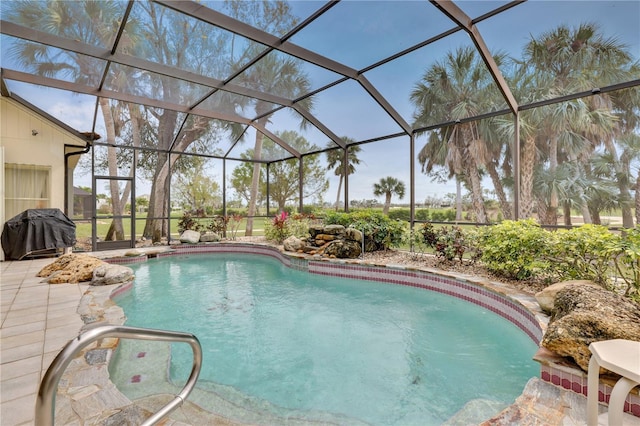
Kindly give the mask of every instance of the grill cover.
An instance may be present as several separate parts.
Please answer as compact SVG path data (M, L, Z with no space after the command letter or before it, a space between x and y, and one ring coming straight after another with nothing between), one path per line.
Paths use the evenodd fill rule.
M31 254L46 250L54 250L67 247L72 247L76 241L76 225L60 210L56 208L49 209L28 209L9 220L4 225L1 237L2 246L6 259L13 259L18 260Z

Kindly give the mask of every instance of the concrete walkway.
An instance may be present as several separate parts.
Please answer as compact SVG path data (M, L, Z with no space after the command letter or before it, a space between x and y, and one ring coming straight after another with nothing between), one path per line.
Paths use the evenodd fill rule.
M3 426L26 425L34 425L34 409L39 383L50 364L57 354L68 341L77 336L83 324L77 312L79 301L89 285L65 284L51 285L36 276L40 269L54 260L50 258L13 262L0 262L0 399L1 403L0 422Z

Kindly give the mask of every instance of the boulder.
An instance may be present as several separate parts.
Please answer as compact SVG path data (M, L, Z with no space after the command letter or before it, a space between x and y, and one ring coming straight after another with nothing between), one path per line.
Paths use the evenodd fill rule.
M305 241L301 239L294 236L290 236L283 241L283 247L285 251L296 252L303 249L305 247L306 243Z
M124 253L124 256L127 257L135 257L140 256L144 254L145 253L141 251L136 249L132 249Z
M589 344L593 342L614 339L624 339L636 341L640 341L640 305L618 294L596 286L575 284L566 286L558 292L555 298L553 314L542 341L542 346L559 355L572 358L580 368L587 372L590 357Z
M131 268L121 265L104 263L99 266L93 271L93 276L90 285L95 286L109 285L116 284L125 283L133 280L134 278L133 270Z
M331 235L344 235L345 231L345 227L341 225L328 225L323 228L323 233Z
M201 237L200 232L195 231L191 230L186 230L180 235L179 239L181 243L195 244L199 242Z
M348 240L355 241L361 243L363 239L363 235L361 231L354 228L347 228L345 231L345 239Z
M301 252L313 255L321 255L326 257L345 258L356 258L360 256L363 237L361 231L353 228L346 228L341 225L329 225L325 226L317 224L309 226L309 231L310 237L302 241L300 246L296 245L288 248L285 242L285 250Z
M312 239L316 237L315 236L321 233L323 233L324 227L323 225L319 224L313 224L309 226L309 234L311 235Z
M218 242L222 239L221 238L217 233L205 233L200 236L199 241L202 242Z
M552 314L554 306L555 298L558 292L570 285L584 285L599 286L592 281L586 280L570 280L553 284L549 286L543 290L535 294L535 297L539 305L544 312L548 314Z
M355 241L343 240L334 240L327 245L324 249L324 254L331 257L342 258L356 258L360 256L361 252L361 245Z
M77 283L87 281L91 281L93 277L93 272L95 268L105 263L101 260L92 256L84 254L72 254L61 255L57 260L41 269L37 276L42 277L47 277L46 281L50 284L67 283Z

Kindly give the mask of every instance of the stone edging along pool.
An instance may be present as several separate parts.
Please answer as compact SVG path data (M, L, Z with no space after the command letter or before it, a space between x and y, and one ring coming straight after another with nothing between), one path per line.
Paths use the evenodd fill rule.
M397 265L380 265L357 259L328 259L287 252L266 244L252 243L224 242L218 243L173 246L163 251L155 251L136 257L121 257L102 259L109 263L128 264L146 261L150 257L160 257L189 254L220 253L236 253L255 254L274 257L288 267L317 274L347 278L364 279L392 284L412 286L438 292L462 299L490 310L511 322L529 336L536 345L540 343L548 322L548 316L542 312L535 298L503 284L476 277L427 268L414 268ZM542 349L533 358L542 364L540 378L545 381L577 393L586 395L586 374ZM121 311L118 315L114 311L120 309L111 299L131 289L131 284L98 291L99 295L88 295L79 308L80 315L88 307L96 308L101 305L108 307L104 312L112 312L106 315L97 313L82 316L85 322L106 321L112 324L124 324L125 318ZM640 411L640 396L630 395L626 407L628 412ZM607 402L612 387L605 383L600 400ZM115 345L113 343L105 360L107 365ZM101 299L101 303L96 303L96 298ZM111 411L117 407L110 406Z

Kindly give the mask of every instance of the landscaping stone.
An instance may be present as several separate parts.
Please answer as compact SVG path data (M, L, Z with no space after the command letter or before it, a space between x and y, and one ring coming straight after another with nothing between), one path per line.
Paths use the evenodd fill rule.
M361 245L355 241L343 240L335 240L328 244L324 250L324 254L332 257L341 258L356 258L360 256L361 252Z
M355 241L361 243L363 239L363 235L361 231L354 228L346 228L345 233L345 239Z
M324 234L335 235L344 235L345 231L345 227L341 225L328 225L323 228L323 232Z
M41 269L37 276L40 277L47 277L46 281L50 284L67 283L78 283L92 280L94 268L106 263L101 260L92 256L84 254L76 254L72 253L60 256L57 260Z
M124 256L127 257L135 257L140 256L144 254L142 251L136 249L132 249L124 253Z
M552 314L554 308L554 304L557 293L568 286L573 285L586 285L599 286L592 281L586 280L569 280L550 285L541 291L535 294L535 298L543 311L548 314Z
M284 243L284 247L285 251L302 252L313 255L319 255L332 258L355 258L359 257L362 251L361 245L362 241L362 233L358 230L350 228L346 228L341 225L330 225L326 226L318 225L312 225L309 229L310 238L304 239L300 239L293 237L289 237Z
M205 233L200 236L199 241L202 242L218 242L222 239L221 238L217 233Z
M105 426L114 426L130 424L132 425L141 424L149 417L153 414L135 405L130 405L104 419L101 424ZM165 424L169 424L166 420Z
M558 292L555 298L554 312L542 341L542 346L559 355L573 359L580 368L587 372L591 354L587 346L593 342L614 339L624 339L636 341L640 341L640 305L616 293L597 286L578 284L573 284L567 286Z
M291 236L284 240L283 245L285 251L297 252L304 249L306 242L303 240L294 236Z
M180 235L179 239L181 243L195 244L199 242L201 237L200 232L195 231L191 230L186 230Z
M131 268L121 265L104 263L104 264L98 266L93 272L93 276L90 285L97 286L125 283L134 280L134 274Z
M537 378L531 378L527 383L522 393L513 404L492 418L479 424L482 426L542 425L551 426L586 425L586 399L583 395L566 390ZM472 424L470 423L455 423L459 424ZM603 405L599 409L603 411Z
M107 357L110 352L106 349L96 349L94 350L90 350L85 353L85 359L88 365L92 365L105 363L107 361Z

